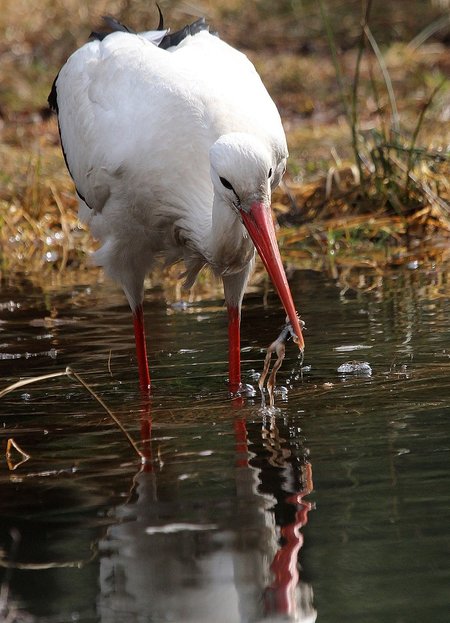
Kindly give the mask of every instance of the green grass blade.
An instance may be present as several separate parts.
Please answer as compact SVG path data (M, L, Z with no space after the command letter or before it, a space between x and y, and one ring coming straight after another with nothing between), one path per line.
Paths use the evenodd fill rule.
M322 21L324 25L329 46L331 51L333 64L336 76L336 79L345 115L350 127L352 126L352 122L351 118L350 109L343 80L341 68L339 62L334 34L326 11L322 0L319 0L319 5Z
M417 138L423 123L424 118L427 111L431 105L436 95L446 82L447 78L444 78L433 90L424 106L423 106L418 118L409 149L405 178L405 192L408 191L410 180L410 174L413 167L413 163L414 157L417 153L415 149Z
M398 109L392 83L385 61L378 45L367 23L364 28L367 37L375 54L382 72L388 93L392 114L392 122L393 130L398 133L400 128Z

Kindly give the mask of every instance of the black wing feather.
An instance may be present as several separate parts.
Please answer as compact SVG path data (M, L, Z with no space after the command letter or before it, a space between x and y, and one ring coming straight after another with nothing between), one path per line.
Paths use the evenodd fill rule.
M51 110L58 114L59 110L58 106L57 97L56 83L59 76L59 71L53 82L52 87L47 100L49 106Z
M159 45L160 48L166 49L177 45L183 41L187 36L191 35L192 36L204 30L209 30L209 27L204 18L200 18L200 19L189 25L187 25L182 29L173 33L170 33L165 36Z

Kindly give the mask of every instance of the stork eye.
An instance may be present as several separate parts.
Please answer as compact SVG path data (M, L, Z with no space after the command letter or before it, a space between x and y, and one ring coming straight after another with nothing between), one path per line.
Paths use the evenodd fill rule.
M270 168L268 173L268 177L269 179L272 175L272 168Z
M221 177L219 178L223 186L229 190L234 190L232 185L231 184L226 178Z

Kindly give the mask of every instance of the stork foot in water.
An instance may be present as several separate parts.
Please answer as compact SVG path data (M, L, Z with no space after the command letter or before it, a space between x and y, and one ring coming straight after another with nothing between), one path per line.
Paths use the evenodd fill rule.
M160 260L165 266L184 260L187 288L206 264L223 280L228 317L230 391L235 394L241 387L240 358L240 321L242 300L257 250L270 276L288 316L300 350L305 344L280 256L270 208L271 194L284 174L288 152L280 115L249 59L210 33L203 18L173 34L164 29L161 20L157 30L137 33L111 18L106 21L113 33L92 33L90 41L74 52L56 76L49 98L49 104L57 114L63 153L79 199L79 215L102 245L93 258L123 288L132 309L141 389L148 391L150 385L142 308L145 276Z

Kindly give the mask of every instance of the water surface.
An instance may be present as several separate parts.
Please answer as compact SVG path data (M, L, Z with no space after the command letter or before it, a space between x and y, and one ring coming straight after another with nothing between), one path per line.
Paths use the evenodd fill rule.
M258 397L240 403L228 399L226 389L226 318L221 299L185 305L168 305L161 290L149 291L145 307L154 393L150 403L143 402L138 391L130 313L120 292L110 285L66 287L45 294L25 281L3 281L0 302L0 370L3 387L21 378L75 368L119 417L149 459L143 468L119 430L91 396L71 379L61 377L21 388L0 400L1 447L0 500L1 599L25 621L158 622L355 621L393 623L428 620L439 623L448 621L450 566L449 408L450 400L450 291L444 271L396 271L382 279L366 278L366 291L349 290L320 274L297 271L292 277L293 294L307 324L305 365L301 372L292 345L277 379L285 389L278 394L275 412L261 410ZM275 295L252 294L245 299L242 339L245 381L254 384L262 367L265 346L275 338L284 318ZM341 375L336 371L343 362L367 361L373 374ZM16 451L8 464L5 457L6 440L11 438L32 457L24 463Z

